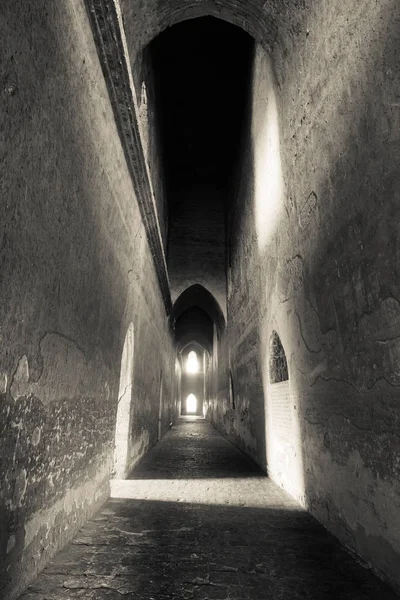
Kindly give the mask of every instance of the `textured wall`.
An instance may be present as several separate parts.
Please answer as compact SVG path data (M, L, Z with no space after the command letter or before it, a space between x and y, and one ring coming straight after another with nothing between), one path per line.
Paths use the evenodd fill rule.
M287 49L292 48L293 41L304 34L301 23L307 16L311 2L307 0L277 0L214 0L211 4L210 0L170 0L166 1L154 0L148 0L144 3L140 0L120 0L121 9L127 34L127 42L131 59L134 60L153 38L168 27L187 19L205 16L213 16L227 21L242 28L269 49L282 45Z
M229 435L229 429L225 426L233 417L229 394L229 358L228 339L226 327L219 331L214 324L214 330L212 354L206 361L205 379L206 383L206 395L204 405L204 412L207 419L209 420L222 432ZM240 444L240 440L233 440L235 442Z
M270 475L308 507L315 516L396 585L400 585L397 567L400 552L399 517L399 330L398 213L400 186L398 163L400 154L399 123L400 72L396 56L399 40L400 6L395 2L360 2L350 11L339 2L320 2L307 12L307 25L295 45L289 36L283 48L275 47L270 63L259 48L255 61L252 106L236 212L232 226L232 268L229 273L228 325L237 404L235 419L225 416L224 430L262 464L267 464ZM272 329L279 333L288 358L290 404L271 389L268 374L268 350ZM277 413L282 426L284 405L292 437L277 431ZM266 412L266 438L259 417Z
M137 56L135 62L131 66L137 101L141 138L146 160L149 167L156 206L158 220L164 248L165 252L168 229L168 208L166 204L165 185L165 180L160 140L160 125L156 110L157 84L154 74L150 49L147 48Z
M165 407L162 414L164 430L171 419L172 408L169 404L172 369L172 349L151 258L122 151L83 3L73 0L65 3L26 2L3 3L0 19L2 58L0 68L2 124L0 128L0 179L1 201L0 256L0 321L1 325L0 378L1 387L0 424L0 597L12 598L107 495L112 461L120 362L126 330L131 321L135 327L135 354L130 461L135 462L157 438L159 375L163 369Z

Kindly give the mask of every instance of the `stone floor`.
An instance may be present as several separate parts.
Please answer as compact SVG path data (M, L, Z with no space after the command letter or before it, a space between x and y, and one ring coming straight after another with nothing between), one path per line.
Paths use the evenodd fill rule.
M179 421L133 472L128 481L114 481L112 487L113 497L83 529L72 543L60 553L23 596L23 600L105 599L148 600L227 600L345 600L393 600L399 597L360 565L318 524L292 500L263 475L245 456L236 450L205 421L187 419Z

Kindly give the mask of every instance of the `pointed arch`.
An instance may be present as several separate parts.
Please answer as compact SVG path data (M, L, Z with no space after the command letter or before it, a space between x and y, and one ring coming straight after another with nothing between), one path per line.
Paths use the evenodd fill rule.
M219 304L213 295L203 286L199 284L194 284L186 289L177 299L173 306L170 319L171 326L174 329L176 323L180 316L189 308L196 307L204 311L215 324L218 330L219 334L221 334L225 328L225 318Z
M273 331L271 336L270 343L269 377L271 384L280 383L289 380L288 366L285 352L279 336L277 332Z

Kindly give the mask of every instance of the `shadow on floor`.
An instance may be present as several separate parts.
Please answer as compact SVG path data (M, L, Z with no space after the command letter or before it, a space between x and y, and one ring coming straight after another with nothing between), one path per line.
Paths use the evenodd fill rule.
M295 507L258 508L134 500L113 499L80 532L79 536L63 551L28 590L22 600L62 600L80 598L87 600L117 599L134 600L229 600L346 600L394 600L399 598L388 587L361 566L310 515Z
M216 430L204 419L182 417L171 429L162 440L160 444L156 445L134 469L128 478L137 480L144 479L167 479L176 480L180 479L239 478L249 478L265 476L259 467L248 457L233 446Z

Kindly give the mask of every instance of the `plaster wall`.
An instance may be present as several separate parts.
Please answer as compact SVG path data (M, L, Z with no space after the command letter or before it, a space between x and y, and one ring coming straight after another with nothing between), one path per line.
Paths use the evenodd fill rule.
M112 464L120 365L124 339L129 323L133 322L135 331L134 374L131 416L130 463L134 464L157 439L159 372L164 371L163 431L167 428L176 405L172 401L173 351L151 256L120 143L87 16L81 0L50 4L40 0L34 3L3 3L0 19L2 58L0 69L0 104L3 117L0 129L0 298L1 347L0 352L0 596L8 600L15 597L108 495Z
M400 153L399 126L400 75L398 61L400 6L394 1L375 3L364 1L350 8L339 2L318 2L307 10L304 29L275 47L270 60L259 47L255 58L249 134L244 146L241 180L231 227L232 258L228 279L228 329L237 408L234 416L226 415L223 427L228 436L263 466L275 480L307 507L321 522L397 588L400 584L397 567L400 553L399 458L399 345L398 318L400 294L398 265L399 239L397 228L400 187L398 164ZM292 436L284 451L280 451L273 416L273 395L268 377L269 342L273 329L280 335L289 364L288 396ZM261 424L265 413L266 428Z

